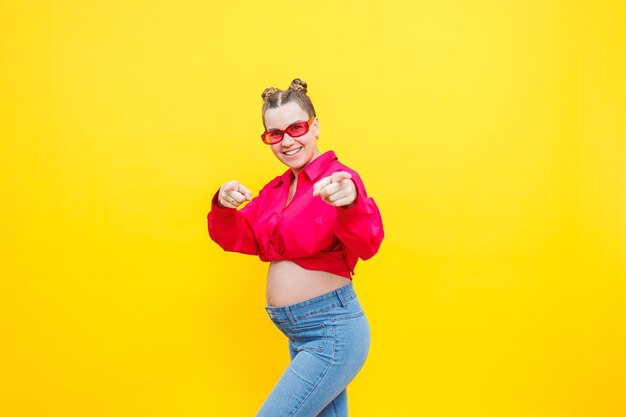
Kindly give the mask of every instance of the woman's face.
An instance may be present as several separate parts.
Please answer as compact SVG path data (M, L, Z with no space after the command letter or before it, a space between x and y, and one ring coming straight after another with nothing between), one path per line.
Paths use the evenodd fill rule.
M276 144L269 145L277 158L286 165L290 167L296 176L296 178L301 169L321 154L317 147L316 138L319 133L319 125L316 117L311 124L308 131L305 135L294 138L285 133L282 141ZM310 118L305 111L295 102L288 102L276 108L267 109L264 115L266 130L279 129L283 130L293 123L300 121L306 121ZM296 151L295 154L287 154L288 151Z

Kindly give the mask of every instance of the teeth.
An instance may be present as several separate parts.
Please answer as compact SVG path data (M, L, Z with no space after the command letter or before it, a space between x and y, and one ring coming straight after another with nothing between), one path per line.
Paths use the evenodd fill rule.
M286 152L284 153L287 155L292 155L299 151L302 148L298 148L292 151Z

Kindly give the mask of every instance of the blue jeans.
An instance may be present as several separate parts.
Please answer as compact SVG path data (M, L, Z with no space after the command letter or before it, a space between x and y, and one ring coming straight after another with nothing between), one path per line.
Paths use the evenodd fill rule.
M255 417L348 417L347 385L357 374L364 364L370 347L370 327L353 287L352 280L348 285L295 304L284 306L266 306L265 308L270 318L276 326L288 339L291 361Z

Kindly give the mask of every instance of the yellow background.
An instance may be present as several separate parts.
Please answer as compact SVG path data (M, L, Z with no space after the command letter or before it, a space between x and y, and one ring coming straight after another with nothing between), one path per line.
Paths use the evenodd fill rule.
M626 416L626 9L621 1L320 1L316 2L190 1L1 1L0 6L0 173L2 250L0 300L0 416L253 416L289 362L286 341L264 312L266 264L254 257L222 251L208 236L205 222L212 194L225 182L236 178L254 192L286 169L261 141L260 92L269 85L285 89L295 76L307 81L321 124L320 151L334 150L342 162L359 172L382 213L386 235L378 255L357 265L354 283L373 330L368 362L348 388L352 416L503 417Z

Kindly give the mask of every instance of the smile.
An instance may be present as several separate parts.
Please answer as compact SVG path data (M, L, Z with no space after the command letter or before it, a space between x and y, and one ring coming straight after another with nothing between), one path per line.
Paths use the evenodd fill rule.
M302 147L298 148L297 149L285 152L282 153L288 156L291 156L299 152L302 148Z

